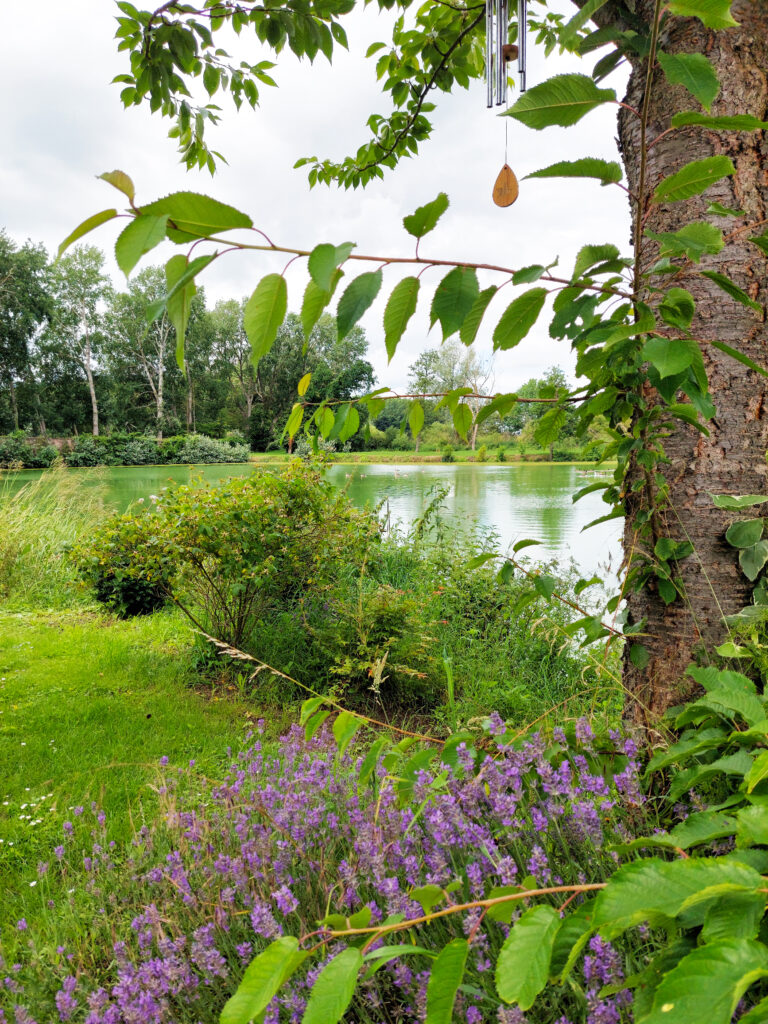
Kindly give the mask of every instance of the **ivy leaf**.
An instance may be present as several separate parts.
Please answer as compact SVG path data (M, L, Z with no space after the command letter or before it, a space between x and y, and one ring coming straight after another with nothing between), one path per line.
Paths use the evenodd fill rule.
M494 350L507 350L513 348L525 337L536 322L545 302L548 293L546 288L540 287L528 290L511 302L502 316L493 333L493 344Z
M313 249L308 258L308 268L311 278L322 291L331 292L335 272L348 258L355 246L355 243L348 242L336 247L328 243L320 244Z
M414 401L411 406L409 417L409 424L412 436L416 438L423 428L424 422L424 411L420 402Z
M208 236L220 231L241 228L251 228L253 224L251 218L235 208L205 195L181 190L140 208L140 212L147 215L166 216L170 222L169 227L173 228L185 235L196 237Z
M406 277L397 284L392 293L385 308L383 322L385 333L385 344L389 362L393 357L397 347L415 310L417 305L420 283L416 277Z
M440 192L434 201L420 207L412 214L403 218L403 224L407 232L418 239L433 230L443 213L448 209L449 199L446 193Z
M441 325L444 340L459 331L465 319L470 312L479 294L479 289L475 269L466 267L455 267L441 281L434 295L430 313L430 328L439 321Z
M561 924L559 915L555 909L546 905L540 905L525 911L511 929L499 953L496 968L496 988L501 999L508 1003L517 1003L522 1011L529 1009L547 982L554 942Z
M679 374L693 364L695 356L694 348L698 351L697 343L687 339L678 339L670 340L665 338L653 337L646 342L643 348L643 358L656 368L662 379Z
M260 359L269 352L275 340L278 330L285 318L287 310L287 287L285 279L280 274L269 274L260 281L247 303L244 312L244 328L251 346L253 367L256 367Z
M382 276L381 269L371 272L361 274L350 283L341 297L337 309L337 317L338 339L342 340L372 304L381 288Z
M763 534L763 520L759 518L745 520L741 520L733 523L726 532L726 539L731 546L738 548L746 548L751 547L759 541Z
M115 257L119 267L127 277L139 261L141 257L150 251L166 238L167 215L158 216L142 214L132 219L119 235L115 245Z
M712 281L736 301L760 313L764 310L761 304L751 299L747 293L740 288L726 276L720 273L709 270L701 270L701 275Z
M696 112L682 111L672 116L671 127L676 128L691 126L701 126L712 130L757 131L768 129L768 123L752 115L713 116L701 114Z
M460 339L465 346L469 347L474 341L486 310L497 290L497 286L490 286L479 294L461 326L460 331Z
M453 1017L453 1011L457 993L462 980L469 950L469 944L465 938L455 938L442 949L434 962L427 985L426 1024L451 1024Z
M532 88L522 95L507 112L506 116L511 116L531 128L538 130L554 125L569 126L576 123L589 112L601 104L617 100L613 89L599 89L589 76L574 73L558 75Z
M723 155L717 155L688 163L677 172L663 179L654 191L654 200L659 203L684 201L707 190L711 185L724 177L735 174L735 168L731 159Z
M220 1024L248 1024L259 1017L267 1007L282 985L307 957L307 953L298 949L298 939L292 936L283 936L272 943L250 963L236 992L225 1004L220 1014Z
M681 288L670 288L665 294L659 308L662 317L666 323L680 328L685 331L689 330L695 310L695 301L690 292Z
M358 974L363 962L362 952L354 947L348 947L331 960L320 973L310 993L302 1024L338 1024L351 1002L356 987Z
M717 30L737 26L738 24L731 15L731 0L670 0L667 7L672 14L688 17L697 17L706 27Z
M768 951L763 944L751 939L724 939L708 943L692 951L664 976L656 990L650 1014L643 1018L643 1024L667 1024L671 1019L677 1024L698 1024L705 1020L711 1024L730 1024L736 1007L746 990L759 979L768 976Z
M526 175L524 180L535 178L567 177L586 178L594 178L600 181L603 186L622 181L622 169L617 162L594 158L583 158L575 161L562 161Z
M768 541L762 540L749 547L741 548L739 555L739 562L744 573L750 581L754 582L765 565L768 560Z
M718 508L728 510L737 510L768 502L768 496L754 495L748 495L737 496L725 495L712 495L713 504Z
M466 440L468 432L472 425L473 416L470 407L465 403L459 403L453 411L452 416L454 426L459 436Z
M91 216L84 221L73 230L58 247L57 258L60 258L67 248L82 237L101 225L118 216L118 211L115 209L107 209Z
M713 66L702 53L667 54L659 51L658 59L667 80L672 84L679 84L685 87L702 105L708 111L720 91L720 83Z

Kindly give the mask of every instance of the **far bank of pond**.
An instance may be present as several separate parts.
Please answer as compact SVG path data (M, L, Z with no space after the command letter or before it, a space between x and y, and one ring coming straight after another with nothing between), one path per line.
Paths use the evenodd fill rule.
M595 491L573 504L572 493L591 482L608 476L608 471L595 469L594 464L524 463L502 465L429 463L425 464L330 464L325 473L333 485L346 489L355 506L379 506L391 525L408 528L436 497L441 488L448 489L441 502L441 515L447 526L474 528L495 536L493 548L504 551L521 538L541 540L541 545L526 549L526 556L543 560L555 559L566 564L573 558L584 572L606 577L614 574L620 561L621 519L600 524L582 533L583 527L609 510ZM214 482L262 471L263 467L251 463L228 465L115 467L95 469L69 469L69 473L86 475L105 486L108 504L122 512L134 502L148 499L173 483ZM16 488L41 473L31 470L4 475L7 484Z

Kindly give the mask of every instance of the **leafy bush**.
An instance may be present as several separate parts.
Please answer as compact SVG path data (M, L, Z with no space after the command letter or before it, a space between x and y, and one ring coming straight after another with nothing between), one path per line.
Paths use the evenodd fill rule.
M177 462L187 464L222 463L233 463L248 462L250 455L250 449L246 444L226 441L220 441L200 435L193 434L186 436L178 451Z
M488 451L486 445L482 444L477 452L476 458L478 462L485 463L488 459Z
M82 572L116 608L127 607L137 583L147 584L150 604L156 591L170 594L195 623L226 643L239 646L248 640L260 619L296 605L309 586L318 590L327 585L340 566L358 560L378 528L373 518L352 508L345 496L337 492L315 472L296 463L280 474L260 473L248 478L231 480L221 486L183 486L166 491L155 507L114 519L99 531L91 543L78 549L75 556Z
M59 456L58 450L53 446L46 443L43 439L29 437L24 431L16 431L9 435L0 437L0 468L20 467L34 469L41 469L50 468Z
M444 445L441 457L441 461L445 463L453 463L456 461L452 445Z
M81 434L76 440L71 450L67 451L64 456L66 464L72 467L94 467L102 465L111 465L115 464L111 455L99 438Z
M381 738L353 752L349 742L362 721L342 712L333 723L339 749L327 727L318 732L314 716L325 714L313 701L306 707L310 740L296 727L273 750L258 737L239 754L223 781L211 783L191 770L163 773L158 784L162 808L124 848L108 843L108 825L97 806L66 821L60 843L43 863L35 896L57 896L57 911L4 933L4 958L19 965L0 997L17 1020L79 1019L89 1009L88 1023L214 1024L254 955L297 943L291 936L306 936L307 958L267 996L266 1022L299 1021L321 971L331 961L355 960L352 985L335 985L334 1007L311 1019L337 1022L351 1000L347 1019L366 1024L382 1021L422 1021L433 996L428 977L441 974L435 956L449 942L461 951L466 988L456 995L457 1019L473 1022L532 1022L619 1021L630 996L621 983L641 959L627 943L616 949L590 933L590 884L599 886L615 866L607 844L625 835L626 819L642 821L634 747L603 736L595 742L586 723L579 723L570 744L564 733L511 742L499 717L489 719L485 735L460 734L438 748L419 748ZM563 982L544 994L528 1019L510 1006L503 979L514 979L516 965L502 966L499 951L509 948L510 923L529 892L556 885L573 886L570 940L582 943L569 964L564 942L554 970ZM443 913L431 924L414 924L404 945L397 930L426 913ZM386 918L395 931L344 937L349 926L374 929ZM557 920L562 895L543 897L548 919ZM229 1021L258 1019L260 1012L245 1004ZM501 896L510 901L490 910L480 901Z

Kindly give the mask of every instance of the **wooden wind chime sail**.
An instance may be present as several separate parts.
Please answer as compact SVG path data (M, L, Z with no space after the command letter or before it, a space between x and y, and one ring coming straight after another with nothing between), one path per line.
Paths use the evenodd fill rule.
M527 0L518 0L518 45L508 44L509 15L508 0L486 0L486 65L487 107L506 106L507 94L508 64L517 58L519 87L521 94L526 88L526 50ZM502 208L512 205L518 197L519 189L517 178L508 163L505 145L505 162L496 180L493 190L493 202Z

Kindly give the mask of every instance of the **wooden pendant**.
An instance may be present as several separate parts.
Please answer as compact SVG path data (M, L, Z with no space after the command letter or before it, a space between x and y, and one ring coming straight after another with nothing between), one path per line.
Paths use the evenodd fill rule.
M503 207L507 207L513 204L519 196L519 187L517 179L509 165L505 163L496 180L492 193L493 201L497 206Z

